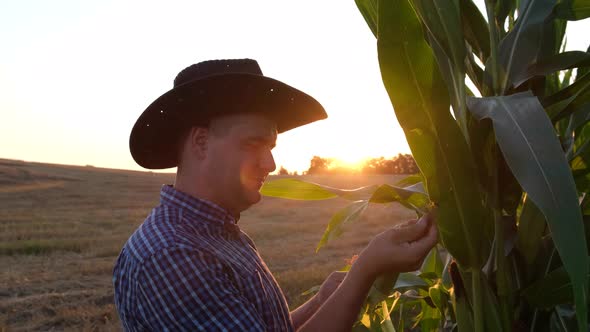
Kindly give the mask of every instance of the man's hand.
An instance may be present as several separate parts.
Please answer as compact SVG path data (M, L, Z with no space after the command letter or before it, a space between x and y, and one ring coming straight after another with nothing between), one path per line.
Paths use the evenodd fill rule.
M424 217L417 221L411 221L388 230L376 236L361 253L339 286L334 289L332 281L328 282L332 277L337 281L339 276L332 274L324 284L326 294L330 293L329 297L314 315L300 327L296 326L297 331L349 331L357 318L360 308L365 300L371 286L378 275L388 272L401 272L415 270L419 268L422 261L431 248L437 243L437 231L430 217Z
M366 276L372 279L376 278L378 275L389 272L404 272L417 270L421 265L424 258L437 241L437 230L431 215L426 215L418 220L412 220L394 227L377 235L361 253L355 263Z

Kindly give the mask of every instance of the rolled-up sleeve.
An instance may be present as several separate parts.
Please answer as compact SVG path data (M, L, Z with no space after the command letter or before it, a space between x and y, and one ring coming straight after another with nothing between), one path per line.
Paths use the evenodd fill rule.
M138 275L138 287L139 293L137 305L137 311L148 330L200 331L264 331L265 327L262 318L255 308L254 304L249 302L238 289L233 278L219 259L209 253L179 248L163 249L145 261Z

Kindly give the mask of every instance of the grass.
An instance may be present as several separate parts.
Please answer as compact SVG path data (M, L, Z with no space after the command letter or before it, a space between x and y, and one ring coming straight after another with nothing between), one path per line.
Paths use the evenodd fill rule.
M0 330L60 330L119 331L120 325L114 305L111 273L114 262L124 242L158 202L160 186L175 181L172 174L127 171L33 163L0 159L0 272ZM329 273L344 266L346 259L359 252L373 236L398 222L412 218L412 213L396 205L372 206L357 224L349 225L343 235L315 253L315 249L332 214L347 204L344 200L336 199L315 202L291 201L264 197L261 202L242 214L239 225L256 243L259 251L281 286L292 310L310 297L300 295L312 286L320 284ZM395 182L395 176L307 176L306 180L343 188L352 188L371 184Z
M20 240L0 243L0 255L32 255L47 254L56 251L67 251L80 253L89 247L89 241L85 239L64 240L60 239L49 239L45 240Z

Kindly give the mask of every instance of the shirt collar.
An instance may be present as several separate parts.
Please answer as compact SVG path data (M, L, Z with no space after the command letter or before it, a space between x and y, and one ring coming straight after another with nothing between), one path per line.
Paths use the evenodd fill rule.
M160 204L181 209L185 212L201 220L227 227L234 224L237 228L237 220L225 209L210 201L198 198L177 190L171 185L164 185L161 190L160 197Z

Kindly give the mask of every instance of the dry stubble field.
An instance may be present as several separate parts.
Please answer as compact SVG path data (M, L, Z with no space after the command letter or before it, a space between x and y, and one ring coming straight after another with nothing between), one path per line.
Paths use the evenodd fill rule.
M0 331L40 330L45 331L77 330L100 331L121 330L113 301L111 278L112 267L120 249L128 237L158 202L160 185L174 182L173 174L127 171L34 163L0 159ZM243 213L239 223L242 229L252 237L263 257L284 291L291 308L295 308L309 297L300 294L322 281L329 273L345 265L345 260L360 251L374 235L396 223L413 217L412 213L396 204L371 206L359 222L349 226L341 237L330 243L316 254L315 249L332 214L346 205L346 201L339 199L310 202L264 198L261 202ZM352 188L372 184L396 182L396 176L305 176L306 180L343 188Z

